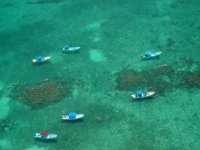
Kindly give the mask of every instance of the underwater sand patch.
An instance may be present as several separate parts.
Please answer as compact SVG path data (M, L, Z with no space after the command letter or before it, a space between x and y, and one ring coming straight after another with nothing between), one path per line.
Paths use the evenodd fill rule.
M92 50L90 50L89 53L90 58L93 62L97 62L106 61L106 58L100 50L94 49Z
M1 139L0 142L0 149L3 150L11 150L11 142L7 140Z
M105 23L105 20L101 20L93 23L88 24L85 28L87 30L99 30L99 29L101 26L104 21Z
M9 104L10 99L7 97L2 97L0 100L0 109L1 107L0 112L0 119L5 118L9 112L10 108L8 102Z
M26 104L34 108L46 106L53 103L57 102L61 100L70 94L71 94L70 88L71 86L71 82L67 81L59 80L48 80L37 83L32 83L20 84L14 85L11 91L11 95L10 96L14 99L18 101Z
M101 35L97 33L96 34L90 37L91 41L95 43L101 41Z
M0 91L2 91L4 86L3 87L3 83L1 81L0 84Z
M45 148L36 146L36 145L33 146L26 149L27 150L48 150Z

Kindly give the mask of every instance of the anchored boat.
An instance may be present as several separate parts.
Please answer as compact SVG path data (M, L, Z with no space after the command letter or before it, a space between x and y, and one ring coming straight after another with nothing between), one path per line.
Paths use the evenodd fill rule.
M70 47L69 45L65 45L62 50L64 52L70 53L79 52L80 48L79 46L75 47Z
M79 120L83 118L84 118L84 114L78 114L75 112L69 112L68 114L64 115L61 116L61 119L64 120L68 120L72 121L75 120Z
M45 62L51 58L50 56L37 56L36 58L32 59L32 62L35 63L40 63Z
M156 92L152 91L145 92L141 90L140 91L136 91L135 94L132 94L131 97L135 99L141 99L150 97L154 95L155 93Z
M144 59L151 59L156 58L163 53L160 51L155 52L151 51L146 51L145 53L141 55L141 58Z
M41 131L40 133L36 133L34 134L34 138L40 139L49 140L56 139L57 138L57 134L49 134L48 131Z

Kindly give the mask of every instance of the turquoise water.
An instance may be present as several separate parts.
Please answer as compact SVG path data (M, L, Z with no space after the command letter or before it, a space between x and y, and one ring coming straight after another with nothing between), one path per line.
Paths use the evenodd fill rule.
M191 1L183 0L167 0L163 1L153 0L128 0L122 1L116 0L102 1L96 0L92 1L86 0L34 0L28 1L6 0L0 2L0 50L1 54L0 61L0 149L5 150L123 150L131 149L138 150L199 150L200 144L200 136L199 132L200 122L199 102L200 98L199 87L200 87L199 44L200 23L199 18L199 8L200 2L196 0ZM152 99L136 101L129 96L137 89L155 90L156 94ZM84 120L79 122L62 122L60 119L63 111L67 112L72 111L85 114ZM42 130L47 130L52 133L58 134L58 140L47 142L33 139L33 134ZM157 59L141 61L140 56L143 52L150 49L157 51L162 51L162 55ZM80 53L69 54L62 53L62 46L67 43L73 46L81 46ZM33 65L31 61L37 55L51 56L50 62L39 65Z

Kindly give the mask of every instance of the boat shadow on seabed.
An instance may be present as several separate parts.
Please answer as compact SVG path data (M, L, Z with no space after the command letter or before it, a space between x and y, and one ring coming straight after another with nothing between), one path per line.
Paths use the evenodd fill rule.
M46 140L36 139L35 138L35 142L46 143L57 143L58 142L57 139Z
M130 99L134 101L132 102L142 102L147 101L145 102L150 102L155 98L153 97L146 97L148 98L139 99L135 99L133 100L132 98Z

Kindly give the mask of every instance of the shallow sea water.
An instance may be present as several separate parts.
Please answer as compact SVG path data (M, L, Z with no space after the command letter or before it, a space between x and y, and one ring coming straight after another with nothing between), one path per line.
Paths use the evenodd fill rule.
M185 0L126 0L122 1L112 0L105 2L98 0L33 0L29 1L5 0L0 2L0 64L0 149L5 150L124 150L132 149L137 150L199 150L200 144L200 136L199 132L200 122L200 113L199 109L200 101L200 69L199 62L200 51L199 36L200 30L199 11L200 1L196 0L191 1ZM129 96L137 89L155 90L156 94L153 98L136 102ZM67 112L72 111L85 114L84 120L79 122L62 122L60 119L63 111ZM57 141L42 141L33 139L33 134L42 130L47 130L58 135ZM143 52L149 50L162 51L162 55L157 59L141 61L140 56ZM51 61L40 65L32 65L31 59L38 55L51 56ZM71 54L62 53L62 48L66 43L81 47L80 52Z

